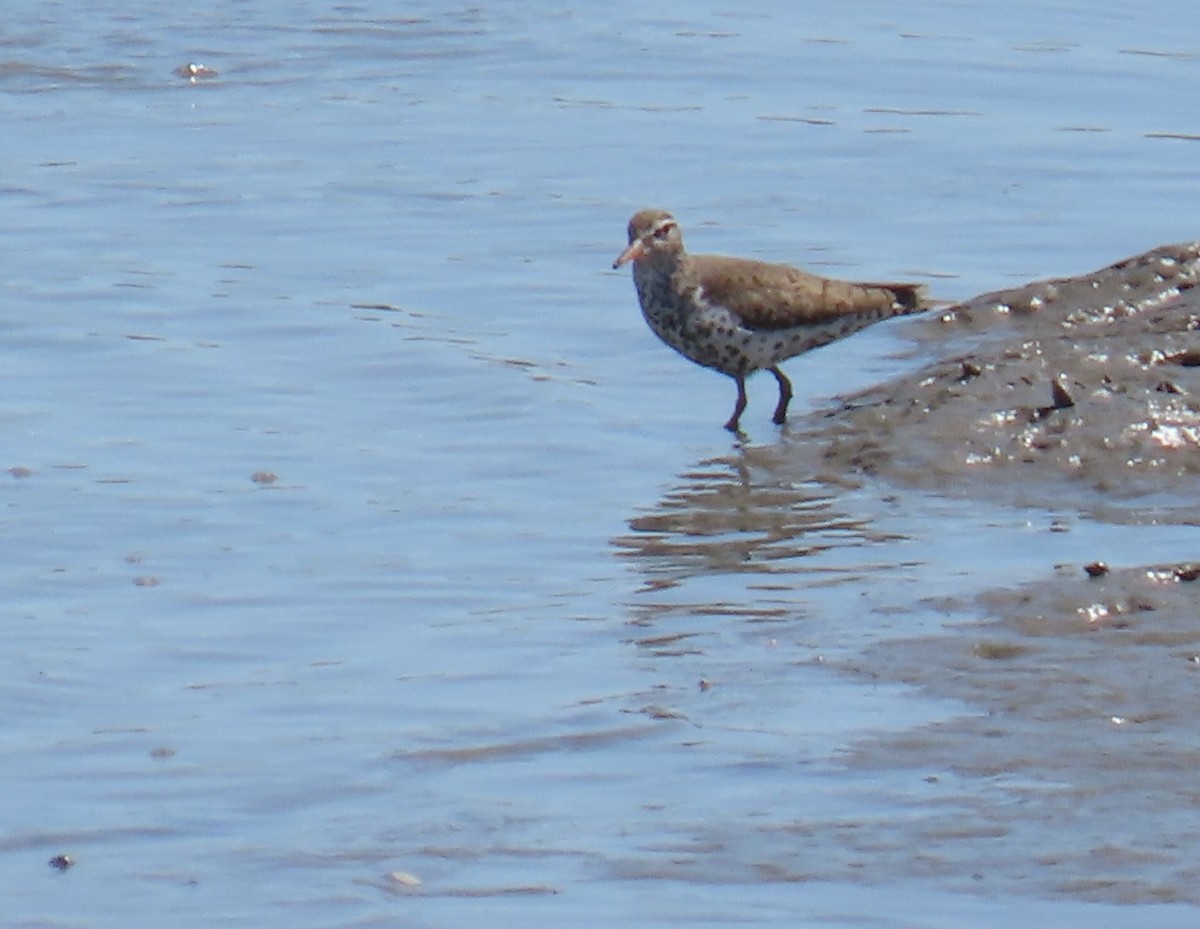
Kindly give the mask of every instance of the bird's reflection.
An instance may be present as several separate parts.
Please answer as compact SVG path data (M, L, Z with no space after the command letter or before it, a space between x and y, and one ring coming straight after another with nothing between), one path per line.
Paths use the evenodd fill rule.
M795 464L790 464L787 445L772 447L739 447L726 456L705 460L683 473L652 510L629 518L629 532L612 540L624 556L637 559L651 586L660 587L700 574L745 572L772 574L802 570L804 561L834 548L854 547L895 538L873 529L865 518L850 515L839 503L848 486L829 478L797 476Z

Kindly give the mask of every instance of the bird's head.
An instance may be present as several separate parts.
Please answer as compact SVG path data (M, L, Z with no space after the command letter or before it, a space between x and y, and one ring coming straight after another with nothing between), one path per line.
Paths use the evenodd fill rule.
M656 263L677 259L683 252L682 234L673 216L662 209L647 209L634 214L628 225L628 246L612 264L615 269L630 261Z

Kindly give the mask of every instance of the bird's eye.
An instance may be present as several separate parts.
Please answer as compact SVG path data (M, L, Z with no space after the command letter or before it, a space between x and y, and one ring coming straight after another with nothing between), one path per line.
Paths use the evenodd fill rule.
M668 236L671 228L670 224L665 224L656 228L653 233L654 239L663 240Z

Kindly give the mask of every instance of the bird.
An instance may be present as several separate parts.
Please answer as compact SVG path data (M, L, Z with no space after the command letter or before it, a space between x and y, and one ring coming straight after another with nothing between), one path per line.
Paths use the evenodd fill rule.
M791 382L778 365L783 361L840 339L878 321L927 309L923 285L910 283L859 283L825 278L789 265L718 255L688 254L679 225L672 214L661 209L645 209L635 213L628 223L628 245L612 264L614 270L632 261L632 274L643 316L654 333L666 344L696 364L718 371L736 380L737 402L725 428L737 435L747 402L744 380L756 370L768 370L778 383L779 399L772 418L775 425L784 425L793 390Z

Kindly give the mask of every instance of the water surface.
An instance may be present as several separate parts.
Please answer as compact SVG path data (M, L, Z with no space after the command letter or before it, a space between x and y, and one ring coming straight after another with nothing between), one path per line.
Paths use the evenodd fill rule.
M628 276L608 271L633 210L655 204L675 210L693 248L792 261L843 277L915 277L949 300L1035 277L1084 271L1156 244L1195 236L1197 124L1184 100L1200 68L1175 19L1114 4L1009 4L1003 15L961 4L850 4L510 6L217 4L204 11L80 2L11 4L0 32L2 383L4 652L0 891L13 926L253 923L304 926L554 924L946 926L1190 924L1195 881L1170 872L1151 885L1110 858L1102 888L1068 879L1093 866L1086 855L1039 862L1035 847L1062 823L1030 818L1002 868L969 843L932 861L920 851L938 789L979 801L996 787L987 776L887 764L889 741L984 712L976 694L935 692L872 668L893 640L949 634L980 617L936 602L1027 581L1137 541L1138 559L1165 558L1194 542L1190 527L1118 529L1065 512L1013 510L789 467L789 434L768 424L771 382L752 383L745 445L722 432L732 386L663 350L640 321ZM902 323L793 362L798 411L911 367ZM1102 821L1076 821L1065 841L1102 848ZM1023 865L1057 870L1059 882L1027 881ZM193 83L175 72L191 62L218 72ZM1160 843L1159 821L1146 819L1134 842ZM46 864L61 853L78 862L63 874Z

